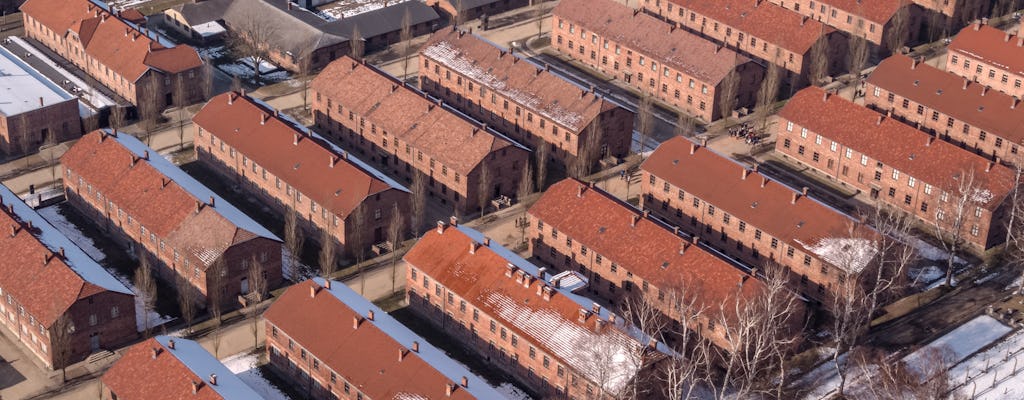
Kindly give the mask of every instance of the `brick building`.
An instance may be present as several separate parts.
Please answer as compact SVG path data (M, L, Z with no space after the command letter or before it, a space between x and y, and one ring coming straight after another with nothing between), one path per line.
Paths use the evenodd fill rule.
M618 319L606 309L572 292L570 287L583 279L569 273L552 276L476 231L462 226L449 226L439 221L437 229L428 231L405 256L408 267L406 286L410 307L452 338L464 344L491 364L510 374L545 398L595 399L616 398L638 374L651 373L637 368L643 358L658 357L657 351L652 351L622 330L622 318Z
M40 215L4 186L0 184L0 220L4 233L0 239L0 325L8 330L8 338L17 339L25 350L48 368L54 369L83 360L90 354L101 349L112 349L137 337L134 294ZM56 335L57 329L68 329L67 336Z
M265 313L266 349L271 365L280 376L315 399L487 399L505 398L495 388L397 321L385 312L340 282L314 278L288 288Z
M988 1L966 0L944 0L940 1L932 0L913 0L914 3L926 10L939 13L945 16L944 25L957 27L965 25L970 21L988 15L994 2Z
M846 0L766 0L769 2L830 26L853 36L862 37L887 54L896 52L900 49L891 49L898 37L903 45L912 45L916 42L923 14L918 6L905 0L876 0L867 2Z
M102 400L133 399L167 400L186 399L221 400L260 400L265 398L250 387L198 343L184 338L160 335L131 346L100 378Z
M1024 159L1021 149L1024 144L1024 110L1019 99L941 70L903 55L894 55L878 65L867 79L865 90L865 105L883 113L891 112L892 116L920 129L937 135L944 140L972 149L993 159L998 159L1019 165Z
M829 303L832 286L865 268L874 252L866 249L871 247L870 229L858 224L850 217L820 203L803 192L794 190L738 163L680 137L664 142L642 166L641 208L654 213L669 223L693 234L720 251L753 266L760 266L771 261L788 269L794 288L817 302ZM836 253L836 245L857 248L856 258L848 259Z
M1024 60L1019 55L1024 49L1024 36L1015 35L983 23L979 21L965 27L955 36L947 48L946 67L947 71L996 90L1018 98L1024 97L1024 87L1021 82L1024 78Z
M483 197L486 203L500 196L514 197L524 166L528 163L528 149L488 127L446 106L442 101L434 99L375 68L345 57L329 65L311 84L312 106L316 128L344 146L368 157L385 171L407 182L412 182L414 174L418 173L428 180L427 188L430 195L462 212L478 211ZM481 181L487 182L486 193L480 194Z
M463 21L479 18L485 15L493 16L500 13L533 4L533 0L426 0L425 3L442 11L454 19L459 18Z
M581 0L562 1L553 11L552 32L552 47L559 52L604 74L609 75L632 87L707 122L722 118L720 107L722 88L730 74L735 73L735 108L755 106L755 96L764 75L764 68L752 60L681 29L677 29L649 15L637 12L612 0L591 1Z
M1014 185L1014 173L1009 169L933 136L817 88L807 88L797 93L778 114L776 152L784 157L834 180L868 194L870 199L906 212L928 226L938 225L946 231L958 229L964 241L977 251L989 248L1005 239L1003 221L1007 209L1005 200Z
M190 104L201 100L203 96L203 63L195 49L184 45L175 45L155 32L123 19L118 13L113 13L104 5L87 0L28 0L22 6L25 36L35 40L49 48L122 97L137 106L150 100L161 109L176 102L174 98L175 87L180 81L188 97L185 103ZM147 95L157 97L154 99L143 99Z
M847 45L845 37L830 26L793 12L770 2L758 0L643 0L642 8L649 12L692 32L736 51L741 54L769 63L775 64L789 72L787 82L798 81L794 86L800 87L804 85L812 47L819 41L824 41L823 45L828 52L828 70L830 75L845 69L844 61Z
M590 166L607 157L625 158L629 153L635 114L589 90L578 86L475 35L453 30L444 30L434 34L419 53L420 88L431 95L439 98L469 115L534 148L541 140L550 147L549 154L563 167L572 166L581 155L587 152ZM601 135L589 144L592 148L586 148L592 125L598 125Z
M293 209L310 237L319 238L319 230L326 230L348 250L357 251L388 240L387 232L396 204L399 210L408 210L408 191L401 185L292 120L279 115L277 111L249 97L229 92L211 99L194 117L196 158L231 180L242 183L248 194L275 208L282 214L288 209ZM347 249L357 234L361 249ZM358 219L359 232L351 229Z
M585 275L589 282L588 290L614 307L619 306L629 297L643 297L674 322L672 332L688 328L723 348L728 348L724 329L715 326L734 307L728 304L742 298L750 298L764 289L761 282L752 276L756 271L712 249L701 239L672 228L594 186L572 179L566 179L552 186L529 210L530 226L529 231L530 255L556 270L577 271ZM693 316L680 315L679 303L693 304L707 310L687 326L682 325Z
M77 98L44 76L4 48L0 48L0 85L3 95L0 99L0 156L7 157L19 156L34 153L45 143L54 144L79 137L82 133L82 126Z
M237 297L250 291L249 273L253 261L263 267L267 289L274 289L282 283L281 257L282 248L280 239L157 153L130 135L101 130L86 135L62 156L61 163L64 167L63 182L66 195L72 205L131 253L145 254L151 261L150 265L163 280L173 282L180 276L186 278L198 292L197 301L206 305L209 284L220 282L222 294L221 298L226 306L238 305ZM224 267L220 279L213 278L206 272L220 261Z

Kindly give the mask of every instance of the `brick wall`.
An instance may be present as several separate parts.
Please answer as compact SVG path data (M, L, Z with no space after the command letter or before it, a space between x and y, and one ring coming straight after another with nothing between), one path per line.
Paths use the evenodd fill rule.
M83 134L77 99L72 99L12 116L0 116L0 153L10 156L18 156L37 152L40 146L51 136L54 144L80 137Z
M966 78L977 83L1019 98L1024 97L1024 75L1005 67L984 62L971 54L956 50L950 50L946 58L946 71ZM1019 35L1010 39L1024 42Z
M302 343L294 341L287 333L270 322L265 320L264 326L266 339L265 346L270 365L284 378L316 400L330 400L334 399L355 400L361 396L357 385L346 382L343 374L338 374L327 365L320 362L316 355L306 351Z

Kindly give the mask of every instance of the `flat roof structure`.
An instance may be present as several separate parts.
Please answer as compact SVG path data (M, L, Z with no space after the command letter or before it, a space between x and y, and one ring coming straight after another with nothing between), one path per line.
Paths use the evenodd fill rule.
M0 114L9 117L54 104L78 99L23 61L5 48L0 47Z

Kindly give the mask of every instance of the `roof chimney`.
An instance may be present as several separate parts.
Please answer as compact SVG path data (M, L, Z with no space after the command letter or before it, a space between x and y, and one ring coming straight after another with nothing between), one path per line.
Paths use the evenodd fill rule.
M635 227L637 223L640 218L640 215L634 214L632 214L631 217L631 227Z
M454 216L450 216L449 223L452 227L458 226L458 221L457 217L453 215Z
M471 241L469 245L469 254L475 254L476 248L477 250L478 245L479 244L474 241Z
M769 180L768 179L766 176L762 176L761 184L760 187L763 188L766 186Z
M966 90L968 86L970 81L966 78L963 79L962 89Z
M551 297L553 293L553 289L550 287L545 285L542 290L542 298L546 301L550 301Z
M455 388L455 385L447 383L445 383L445 393L447 397L451 397L452 394Z
M42 107L44 106L44 99L43 97L39 97L39 106Z
M310 286L310 297L314 299L319 289L319 286L315 284Z
M1017 47L1020 47L1024 46L1024 36L1018 36L1017 41Z
M371 321L373 321L375 316L375 314L373 310L368 310L366 318Z
M16 237L18 231L18 227L15 225L11 225L10 228L10 236L12 237Z
M59 247L59 251L58 251L62 259L66 259L65 251L64 247Z
M803 26L809 18L809 16L805 15L802 17L801 24L799 25Z
M331 281L330 279L326 279L325 278L323 287L328 290L331 289Z
M992 167L994 163L990 162L989 161L986 165L985 172L990 172Z
M401 347L399 347L398 350L398 360L399 362L403 361L406 354L407 354L407 350Z
M193 394L197 394L200 384L199 382L193 380L191 383L192 383L192 392Z
M980 27L982 24L981 20L976 20L973 27L973 30L978 31L980 30Z
M484 246L489 247L490 245L490 238L486 236L485 236L482 241Z
M266 113L261 113L260 123L261 125L265 125L266 121L269 119L269 115Z
M934 136L933 136L929 134L927 139L926 146L930 146L934 140Z
M198 213L200 212L202 207L202 203L200 201L196 200L195 203L195 212Z
M578 311L578 322L581 323L585 323L589 315L589 311L581 307Z
M153 348L151 348L151 357L152 359L156 359L159 353L159 349L155 347Z
M175 348L175 344L174 339L169 339L167 345L168 348L172 350L176 349Z
M210 196L209 198L208 205L211 207L215 207L215 198L214 196Z
M744 180L746 179L750 172L750 171L745 168L743 168L742 171L741 179Z
M1004 42L1009 42L1009 41L1011 37L1012 36L1010 32L1006 32L1004 36Z
M981 96L985 96L989 87L988 85L984 85L981 92Z
M884 115L879 115L876 122L876 125L881 125L885 117Z
M444 234L445 224L443 221L437 221L437 233L440 234Z
M679 252L680 255L684 255L686 251L690 244L687 242L683 241L680 245Z
M332 154L332 155L329 156L329 166L330 168L334 168L337 160L337 157Z
M795 204L800 196L800 193L796 192L794 192L792 193L791 204Z
M293 8L293 3L290 1L288 1L287 4L287 8L288 10L292 10Z
M577 197L582 197L585 190L586 190L586 186L582 184L578 184L577 191Z
M362 318L357 315L356 315L352 317L353 325L353 329L358 329L359 326Z
M518 268L513 264L511 263L507 263L505 276L511 278Z
M418 341L413 341L411 348L412 351L415 352L419 353L419 345Z
M802 194L803 196L807 196L809 192L809 188L805 186L806 187L802 187Z
M599 315L601 311L601 307L598 303L594 302L596 303L592 303L592 309L591 309L593 313Z
M236 95L234 92L230 92L232 93L228 93L227 100L228 98L228 104L231 105L233 104L234 99Z
M464 387L468 387L468 379L466 376L462 376L461 381L461 386Z
M217 385L217 375L212 373L209 376L209 383L214 386Z
M1011 100L1011 104L1010 108L1013 109L1015 109L1020 100L1020 99L1015 96L1013 96Z
M915 57L913 57L912 60L912 64L911 68L912 70L916 69L917 66L919 62L919 58Z
M691 143L690 149L690 153L691 155L695 154L696 151L698 146L696 143Z

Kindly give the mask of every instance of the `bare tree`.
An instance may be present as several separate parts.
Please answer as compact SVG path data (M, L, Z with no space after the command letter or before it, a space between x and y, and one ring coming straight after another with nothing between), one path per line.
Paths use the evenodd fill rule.
M585 131L577 156L574 158L570 167L569 175L577 179L583 179L591 173L592 169L598 158L603 137L603 129L600 123L595 122L589 125Z
M536 185L537 191L542 191L546 188L546 184L548 163L548 158L549 144L541 138L543 137L537 136L535 148L533 153L536 173Z
M219 350L221 346L222 342L222 326L220 320L215 320L210 335L210 343L214 353L215 358L219 358Z
M928 28L929 41L935 41L946 34L948 30L946 21L947 19L944 14L938 11L942 9L944 0L931 0L931 10L927 10L928 16L927 28Z
M301 95L303 103L303 116L309 108L309 83L314 76L312 58L312 50L306 49L296 58L299 78L302 86L302 91Z
M640 143L638 147L638 152L642 161L643 159L643 154L646 150L647 140L653 131L654 125L654 105L653 98L649 95L643 94L637 106L637 131L639 135L639 139Z
M186 118L186 109L190 102L190 91L183 75L179 74L174 80L173 93L173 99L177 108L178 118L179 149L184 149L184 142Z
M157 289L153 275L148 262L148 257L141 249L139 252L139 264L135 271L133 283L137 291L136 296L140 299L143 310L143 319L144 337L149 337L151 332L149 314L154 311L157 294Z
M719 87L716 91L716 95L718 96L720 117L726 121L732 116L732 112L736 108L737 102L737 96L740 83L740 76L734 69L719 83Z
M668 321L654 299L644 294L625 297L620 306L620 313L622 317L640 331L650 343L664 342L665 333L669 326ZM634 399L651 397L651 393L647 392L653 386L651 381L655 376L648 374L638 374L630 385L628 396ZM652 358L643 356L642 352L629 358L635 371L641 371L645 370Z
M203 100L208 100L214 96L214 79L215 71L211 60L205 60L202 67L201 74L201 81L200 90L202 90Z
M206 273L207 281L207 297L210 314L219 326L222 315L224 299L224 276L226 275L227 267L223 258L218 258L209 266Z
M478 179L477 198L479 207L480 207L481 218L485 217L488 203L492 198L491 193L491 188L493 184L489 165L485 159L480 165Z
M362 60L365 53L365 43L358 27L358 25L354 25L352 33L349 40L351 55L352 58L358 60Z
M965 236L968 232L967 219L974 209L985 205L991 196L975 179L974 169L963 171L952 177L953 181L943 193L941 198L950 200L940 203L936 216L933 220L934 232L947 253L947 264L944 285L948 287L953 285L952 279L955 269L955 261L965 245Z
M176 276L176 287L178 304L182 317L185 321L188 333L192 333L192 324L197 313L197 304L196 306L197 296L196 289L192 284L188 274L191 272L186 270L180 270Z
M392 245L391 252L392 274L392 293L396 292L397 280L397 265L400 248L405 237L406 227L402 211L396 201L393 205L390 215L391 220L388 227L388 238Z
M907 42L909 34L909 17L910 7L904 0L899 1L900 6L896 12L889 20L889 28L885 30L886 38L886 43L890 52L895 53L900 51Z
M672 336L666 338L671 340L678 355L671 357L663 363L658 376L663 385L663 394L670 399L697 399L697 382L708 381L712 358L715 348L710 339L696 333L702 322L711 315L709 308L703 303L699 285L695 282L667 286L661 291L666 294L663 305L679 324L679 328L666 331Z
M336 252L335 239L328 229L321 229L320 241L321 245L321 249L319 255L319 260L321 272L321 276L325 279L331 279L333 273L337 270L336 259Z
M1004 244L1004 251L1010 248L1014 241L1014 236L1018 230L1016 226L1021 222L1018 217L1024 209L1024 205L1021 201L1020 191L1024 185L1021 179L1024 174L1024 165L1017 163L1014 168L1015 176L1014 180L1015 184L1013 187L1009 200L1009 205L1008 218L1006 224L1006 234Z
M824 37L813 44L810 50L808 68L808 77L811 85L817 85L822 83L822 80L829 74L828 67L828 42Z
M366 209L362 207L358 207L352 212L346 225L348 229L348 238L346 243L346 247L355 261L357 265L358 274L360 278L360 294L364 294L365 284L365 278L363 261L365 260L366 252L366 248L369 244L369 238L366 223Z
M410 231L414 237L418 237L421 233L425 220L425 216L427 209L427 186L426 177L421 173L417 171L413 173L412 183L410 189L410 205L411 209L410 218Z
M17 132L19 137L18 144L21 152L25 161L25 168L29 168L30 157L28 157L34 149L34 142L30 137L28 115L28 113L20 113L16 119L18 126Z
M833 286L832 292L830 293L832 300L830 310L832 314L832 331L835 347L832 356L832 362L839 379L837 393L842 399L847 379L847 371L848 363L840 359L840 355L847 352L855 346L867 329L870 318L865 305L867 300L865 294L857 280L858 275L852 275ZM839 268L850 267L848 263ZM845 255L850 255L854 252L844 252Z
M152 136L158 126L164 104L164 99L162 93L162 84L155 72L150 72L148 77L144 78L144 84L137 86L138 90L138 103L137 110L146 136L145 140L147 145L151 145Z
M466 22L466 18L464 4L464 0L455 0L455 5L454 3L455 8L454 23L456 27L460 26Z
M276 37L285 32L281 32L278 24L267 22L273 20L274 16L269 15L265 9L248 7L242 10L242 14L235 20L227 38L228 46L237 57L249 59L254 67L254 78L259 79L261 75L259 65L265 61L269 60L275 50L271 47Z
M123 127L126 123L127 116L125 108L118 105L110 106L110 113L108 117L108 124L111 129L116 132Z
M537 29L537 37L538 39L543 36L544 30L544 22L546 18L546 15L543 10L539 9L537 11L538 15L535 22Z
M51 350L54 357L54 367L60 366L62 375L62 383L67 381L66 369L69 363L72 352L71 344L72 335L74 328L73 324L67 313L58 311L59 313L57 318L51 325L49 330Z
M851 35L848 46L847 63L849 73L855 77L859 77L866 65L870 56L869 51L869 43L865 38L857 35Z
M248 295L248 303L243 311L250 320L250 331L253 336L254 342L254 349L259 347L258 339L259 327L259 310L260 304L265 298L268 290L264 267L254 255L249 262L248 279L250 291Z
M298 225L298 217L297 213L293 208L289 207L286 213L284 232L284 240L285 248L288 253L288 260L292 272L296 277L305 275L308 271L299 271L302 267L301 256L304 244L304 235L301 228Z
M683 112L678 112L677 115L677 119L674 131L675 135L685 137L689 137L693 136L696 132L696 124L695 119Z
M402 79L405 80L409 78L409 61L412 56L410 52L412 37L412 31L411 29L412 21L410 9L406 7L401 22L401 26L400 41L402 42L403 72Z
M756 107L757 119L760 123L762 130L766 128L768 117L771 111L772 106L776 101L782 80L782 68L775 64L770 64L760 87L757 93L757 100Z
M528 209L526 205L526 200L529 195L533 193L533 174L529 162L527 162L523 169L517 190L517 199L522 209L522 214L518 225L521 233L521 243L526 243L525 235L527 224L527 213Z

